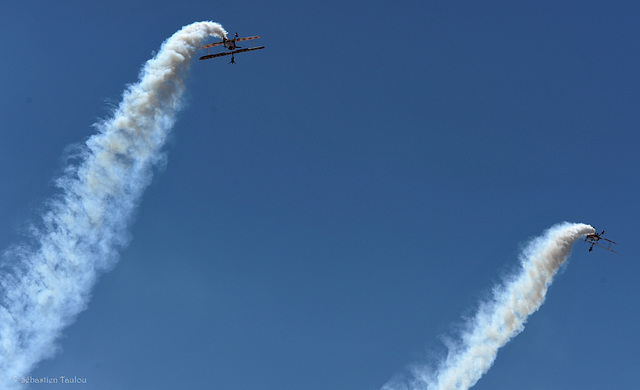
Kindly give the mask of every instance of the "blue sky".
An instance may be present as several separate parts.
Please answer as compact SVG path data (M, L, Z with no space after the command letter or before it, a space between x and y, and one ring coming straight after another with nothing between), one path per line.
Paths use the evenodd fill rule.
M187 386L197 389L377 389L412 363L434 361L445 351L442 343L503 277L517 267L519 251L527 240L563 220L590 223L621 244L616 255L577 244L568 266L560 272L541 310L531 317L524 332L499 352L495 365L473 389L637 388L637 297L635 247L638 188L639 58L637 51L639 6L633 2L471 2L250 2L192 2L30 2L1 4L0 111L0 247L22 240L26 222L37 218L44 202L55 192L51 182L62 170L68 145L85 141L94 131L91 125L108 114L127 84L135 82L141 66L178 28L195 21L212 20L241 35L261 35L265 50L236 56L234 67L224 59L194 62L188 82L187 100L166 150L169 158L145 193L130 230L131 242L114 269L100 278L88 308L64 333L57 356L40 364L32 376L85 376L93 389L135 388L168 389Z

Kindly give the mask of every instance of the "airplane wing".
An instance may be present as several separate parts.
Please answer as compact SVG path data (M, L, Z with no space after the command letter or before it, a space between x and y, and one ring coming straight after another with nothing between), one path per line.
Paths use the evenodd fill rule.
M263 49L266 48L263 46L257 46L259 47L243 48L236 50L219 53L206 55L199 58L199 60L205 60L209 59L228 55L245 52Z
M224 42L215 42L217 43L213 43L201 46L200 49L210 48L212 47L219 46L224 44ZM253 36L249 37L237 38L235 40L236 42L250 40L257 39L261 37L259 36Z
M236 42L250 40L257 39L261 37L259 36L250 36L252 37L236 38L235 40Z
M602 244L594 242L591 242L592 246L594 245L612 252L614 253L618 253L612 249L611 246L612 242L614 245L615 243L609 240L606 240L610 242L608 243L602 243Z
M218 46L223 44L225 42L216 42L218 43L213 43L201 46L200 49L208 48Z
M233 52L225 52L213 54L206 55L199 58L199 60L205 60L218 57L229 55L235 53L235 51Z
M242 48L238 50L233 51L232 53L239 53L251 51L263 49L266 47L264 46L256 46L258 47Z
M608 250L612 252L617 253L616 251L612 249L612 245L617 245L617 243L611 240L601 237L598 236L597 239L596 239L592 237L584 240L587 241L590 245L591 243L591 248L588 250L591 251L593 247L594 246L595 246Z

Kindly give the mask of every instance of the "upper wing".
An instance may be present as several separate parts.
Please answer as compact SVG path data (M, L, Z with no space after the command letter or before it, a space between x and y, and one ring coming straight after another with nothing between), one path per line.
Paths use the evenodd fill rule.
M225 42L216 42L218 43L213 43L205 45L200 47L200 49L208 48L218 46L223 44Z
M242 41L256 39L261 37L259 36L250 36L252 37L236 38L235 41L237 42Z
M217 43L213 43L201 46L200 49L203 49L212 47L219 46L224 44L224 42L215 42ZM236 42L250 40L256 39L261 37L259 36L252 36L250 37L236 38L235 40Z

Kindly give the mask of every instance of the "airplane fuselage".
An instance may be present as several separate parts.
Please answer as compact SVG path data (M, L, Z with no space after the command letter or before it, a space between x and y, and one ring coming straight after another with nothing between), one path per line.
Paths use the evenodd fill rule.
M235 39L231 40L225 40L224 45L228 50L234 50L239 47L236 46L236 44Z

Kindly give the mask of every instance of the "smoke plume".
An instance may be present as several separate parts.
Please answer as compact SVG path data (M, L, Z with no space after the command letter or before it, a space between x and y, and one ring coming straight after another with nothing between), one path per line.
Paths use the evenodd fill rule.
M529 316L539 309L544 301L549 286L558 270L568 257L573 243L581 236L595 232L594 228L588 225L563 223L552 227L544 235L533 240L521 254L521 270L494 288L492 299L483 303L456 345L452 345L446 358L435 370L425 367L413 368L413 378L408 380L396 379L383 386L383 390L461 390L470 388L489 370L496 358L498 350L524 329L524 325Z
M77 157L79 162L66 168L64 175L57 182L60 194L50 201L40 223L32 229L30 243L15 246L4 253L0 278L0 389L19 388L22 377L30 372L38 362L53 355L56 349L56 340L62 330L87 306L91 289L98 275L113 266L117 260L117 251L126 244L126 228L144 190L151 180L153 167L162 160L162 147L175 121L176 112L181 108L184 89L184 78L192 57L203 40L210 36L227 37L221 25L211 22L198 22L184 27L164 42L158 54L144 65L137 83L128 87L118 108L114 110L111 118L96 125L98 132L88 140Z

